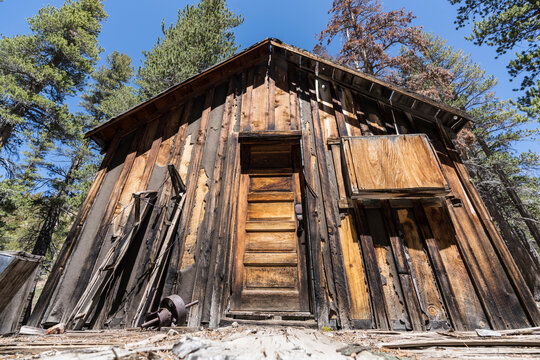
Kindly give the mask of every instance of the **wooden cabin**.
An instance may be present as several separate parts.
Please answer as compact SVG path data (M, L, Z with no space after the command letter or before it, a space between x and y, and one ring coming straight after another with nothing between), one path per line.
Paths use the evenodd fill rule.
M517 328L540 325L539 313L530 291L490 217L452 143L457 133L470 119L466 113L321 58L274 39L264 40L95 128L86 134L102 147L105 157L30 319L30 325L48 326L61 322L74 329L139 327L147 312L156 310L162 297L178 293L186 303L198 299L199 303L188 310L187 326L217 326L232 321L266 321L345 328L409 330L431 330L453 328L457 330Z

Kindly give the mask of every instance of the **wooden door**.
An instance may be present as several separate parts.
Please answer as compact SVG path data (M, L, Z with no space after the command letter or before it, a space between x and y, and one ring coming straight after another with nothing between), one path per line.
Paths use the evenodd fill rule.
M233 291L231 302L231 311L303 312L309 312L309 302L304 240L304 233L299 227L300 223L295 212L301 214L302 204L299 172L294 171L294 167L275 168L275 164L284 164L280 161L274 162L270 159L262 169L252 166L241 174L241 187L239 195L237 237L234 260ZM272 157L271 153L265 151L265 158ZM281 152L279 156L292 155Z

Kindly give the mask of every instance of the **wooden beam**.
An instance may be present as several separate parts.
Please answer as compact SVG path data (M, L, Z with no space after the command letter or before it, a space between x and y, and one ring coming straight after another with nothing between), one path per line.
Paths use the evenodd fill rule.
M331 326L330 318L331 306L329 296L333 281L331 273L325 273L324 258L322 244L325 238L322 231L325 229L323 205L322 199L316 194L320 194L320 183L318 174L318 166L313 147L314 141L312 113L310 94L306 75L294 66L289 69L293 79L299 86L297 90L299 121L299 125L302 130L302 151L304 167L304 177L306 188L305 196L306 212L311 215L307 216L306 223L307 227L306 232L312 272L313 304L317 322L319 328Z
M168 170L171 180L173 188L175 192L176 197L178 197L183 193L186 191L186 186L176 168L174 164L168 164L167 166Z
M405 247L401 238L398 233L396 223L398 222L393 211L390 206L388 201L384 201L382 205L382 212L387 228L388 234L390 240L392 251L394 257L402 291L413 330L418 331L425 331L425 327L418 297L416 296L411 269L409 268L407 258L405 252Z
M211 305L212 283L215 277L212 277L214 260L212 254L216 255L218 244L217 234L219 230L216 226L218 220L216 215L219 211L218 205L221 186L222 172L226 152L227 140L231 130L229 127L232 120L232 114L234 95L234 79L230 79L226 90L222 94L224 101L222 114L215 109L210 115L210 117L220 116L219 122L221 127L218 139L217 149L210 148L206 151L211 151L216 153L213 163L214 167L209 180L210 185L208 194L205 215L199 227L197 239L198 244L196 257L197 261L193 292L191 298L192 300L199 300L199 303L190 308L188 325L198 326L203 319L205 310L208 317L210 312ZM212 113L216 110L216 114Z
M262 141L294 142L299 142L302 136L302 130L291 130L289 131L243 131L239 133L239 142L243 144L256 144Z
M321 184L321 190L327 227L328 239L330 249L331 261L331 270L334 275L335 291L337 303L338 315L342 328L349 328L350 324L347 315L348 304L347 287L345 279L345 272L343 268L343 260L340 246L336 212L334 208L337 208L337 199L334 199L330 191L330 182L325 148L327 147L323 139L323 133L321 121L319 115L319 102L315 95L315 91L311 91L312 121L312 125L314 137L314 146L318 162L318 172ZM310 80L309 85L314 84Z

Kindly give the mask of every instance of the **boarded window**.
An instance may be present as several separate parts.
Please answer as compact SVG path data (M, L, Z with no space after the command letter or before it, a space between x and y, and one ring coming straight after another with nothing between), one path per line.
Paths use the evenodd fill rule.
M404 197L445 196L449 191L435 154L426 136L422 135L392 135L390 136L378 136L348 137L342 138L342 145L349 182L349 190L352 198L381 198Z

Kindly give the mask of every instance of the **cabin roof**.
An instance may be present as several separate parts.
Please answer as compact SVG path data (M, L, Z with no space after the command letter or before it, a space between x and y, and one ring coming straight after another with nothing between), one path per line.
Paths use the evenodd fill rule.
M446 126L458 132L467 122L472 121L470 114L411 91L404 88L326 59L273 38L267 38L247 48L235 55L191 77L97 126L87 132L85 136L92 139L104 149L118 131L132 128L141 123L150 121L166 112L172 103L180 101L186 96L198 93L212 85L219 79L223 79L237 72L239 68L254 65L265 57L270 55L273 49L282 53L287 59L303 70L309 71L322 78L337 82L353 89L369 97L379 100L426 119L434 121L438 119ZM208 81L210 77L213 81Z

